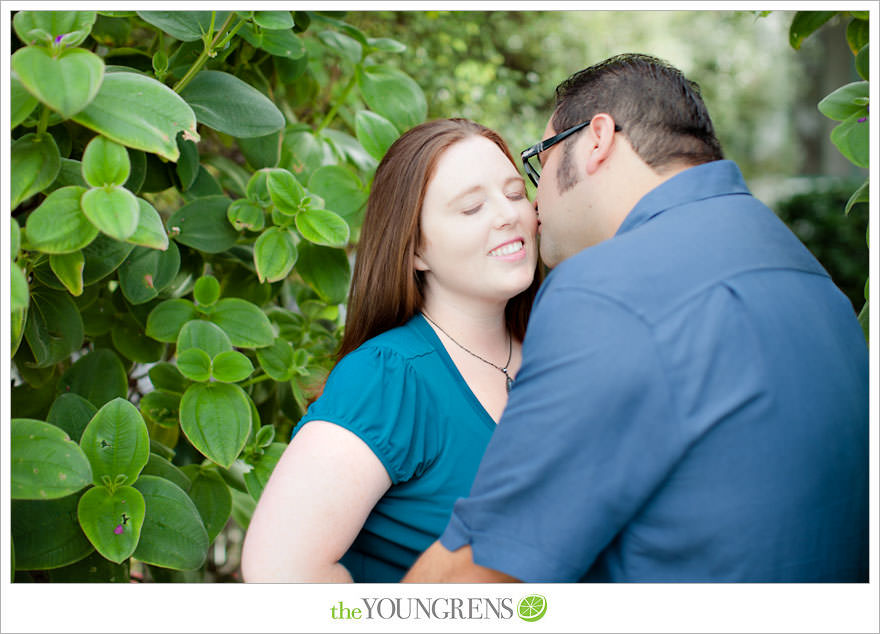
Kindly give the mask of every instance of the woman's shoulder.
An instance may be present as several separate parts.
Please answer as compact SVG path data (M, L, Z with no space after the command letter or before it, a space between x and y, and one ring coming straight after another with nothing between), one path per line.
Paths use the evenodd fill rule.
M369 339L344 358L362 358L366 359L374 356L394 357L402 361L411 361L437 352L429 339L425 337L425 332L420 322L421 317L416 315L403 325L391 329Z

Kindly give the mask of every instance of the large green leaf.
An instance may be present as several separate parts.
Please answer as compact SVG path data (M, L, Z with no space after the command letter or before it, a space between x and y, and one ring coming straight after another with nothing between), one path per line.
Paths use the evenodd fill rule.
M175 394L158 389L143 395L138 405L141 413L147 423L152 423L165 427L178 427L178 413L181 394ZM166 476L166 474L145 471L153 474Z
M214 305L220 297L220 284L216 277L210 275L206 275L199 278L196 282L193 289L193 297L200 307L208 307Z
M177 139L178 147L181 153L174 172L180 182L179 187L180 191L187 191L194 183L199 175L200 157L197 145L192 141L184 139L182 133L179 133Z
M338 304L344 302L348 291L351 273L349 262L344 250L320 246L303 242L300 246L300 256L297 265L297 271L306 283L319 294L321 298L330 304Z
M251 429L252 419L251 410L247 396L239 386L228 383L198 383L190 386L184 394L180 406L180 415L181 429L195 448L211 460L220 465L229 468L244 447Z
M305 57L306 47L300 38L290 29L273 29L259 30L256 26L247 25L238 33L252 46L261 49L279 58L289 60L299 60Z
M192 348L200 349L207 353L208 358L212 358L218 354L232 349L232 344L229 337L225 331L217 325L206 321L196 319L188 322L181 328L177 340L177 350L178 354Z
M279 165L291 171L306 182L314 170L323 165L336 163L338 159L336 159L332 148L326 140L316 135L308 128L303 129L300 124L288 127L283 136L281 161Z
M292 29L294 25L294 21L290 11L255 11L253 18L255 23L264 29L271 30L281 30Z
M111 331L111 338L114 348L125 358L138 363L152 363L160 360L165 348L163 344L148 337L144 334L142 325L131 315L127 315L113 323Z
M847 26L846 37L848 44L853 55L857 55L860 50L864 46L869 42L869 21L866 19L856 19L851 20Z
M358 41L345 34L330 30L318 31L318 37L322 43L355 65L360 62L363 54L363 45Z
M182 375L193 381L202 382L206 382L210 380L211 376L211 358L206 351L195 347L180 351L177 356L177 366Z
M19 570L43 570L61 567L79 561L93 552L94 548L84 534L79 524L76 513L79 496L75 494L66 497L45 501L15 500L11 501L11 536L15 546L15 567Z
M38 135L33 133L29 133L17 139L12 143L10 151L10 181L11 209L15 209L20 203L51 185L58 175L61 165L60 153L53 137L49 134Z
M231 74L220 71L203 70L182 90L181 95L191 107L199 122L221 132L240 138L257 137L266 135L284 128L284 117L275 105L259 91Z
M68 293L44 288L37 288L32 291L25 330L25 337L36 361L36 367L46 367L66 359L75 351L81 347L84 335L82 318L76 305Z
M258 277L260 282L274 282L284 279L293 267L297 259L297 249L289 230L278 227L269 227L257 240L254 246L254 262Z
M90 462L92 468L93 480L97 486L111 486L132 485L149 459L149 438L146 426L138 410L129 402L121 398L116 398L100 408L83 433L80 444Z
M247 378L253 371L253 366L250 360L243 354L235 350L218 353L210 363L210 372L214 379L222 382L233 383L241 381Z
M93 187L101 187L107 185L123 185L128 179L131 169L131 163L127 152L125 148L101 135L97 135L89 142L84 151L82 159L83 176L88 184Z
M190 478L191 484L187 492L197 508L200 514L208 534L209 540L213 541L224 527L230 516L232 508L232 499L229 487L215 469L203 467L191 463L183 468L184 473Z
M142 472L141 476L150 475L161 477L172 482L185 491L188 491L192 483L190 479L182 470L165 458L155 453L151 453L147 464Z
M110 187L96 187L85 192L80 199L80 203L82 210L91 223L105 234L117 240L125 240L134 234L138 226L140 206L136 197L124 187L112 186Z
M799 49L803 41L835 15L836 11L798 11L795 15L790 26L789 33L789 43L795 49Z
M11 278L10 282L11 292L11 311L14 313L22 313L19 320L23 320L23 312L27 308L29 301L29 287L25 276L21 268L17 264L12 263L10 268ZM13 355L14 350L17 346L13 345Z
M869 81L860 81L846 84L835 90L820 101L817 107L822 114L831 119L838 121L843 121L857 113L864 112L869 94Z
M232 201L224 196L210 196L197 199L183 206L168 219L167 226L171 236L175 241L208 253L218 253L226 250L235 244L238 234L227 219L227 210Z
M280 159L281 142L282 136L280 130L266 135L257 137L238 139L238 145L250 166L255 169L277 166Z
M10 128L13 129L23 122L34 109L39 102L36 98L27 91L15 73L11 73L10 78Z
M266 374L276 381L283 382L291 379L293 375L294 355L291 345L285 339L277 338L272 346L256 349L256 355L259 363Z
M166 362L161 362L150 368L148 375L152 384L157 389L181 396L190 382L181 375L174 364Z
M86 492L79 500L77 513L80 524L86 536L98 552L108 560L119 563L131 556L137 546L144 521L146 508L144 498L140 492L131 486L124 486L112 492L103 487L95 487Z
M47 416L47 421L65 431L74 442L78 443L84 430L93 416L97 412L97 408L90 402L78 394L72 392L60 394L53 403ZM91 475L88 480L91 481Z
M336 247L342 247L346 245L350 236L350 230L348 224L337 214L329 210L308 208L296 216L296 226L302 236L307 240L315 244Z
M368 153L377 160L381 160L391 145L399 136L399 132L392 123L380 115L366 110L359 110L355 117L355 128L357 139Z
M148 316L146 328L146 334L156 340L168 343L175 343L181 330L185 323L198 317L198 312L191 301L183 299L171 299L163 302L155 307Z
M41 47L24 47L13 53L11 64L24 87L34 96L67 119L80 112L96 98L104 76L104 64L101 58L91 52L81 48L68 49L54 54Z
M211 31L211 11L137 11L138 16L150 24L179 40L187 42L200 40L203 35ZM214 18L214 31L219 30L230 13L226 11L219 11Z
M73 296L78 296L82 294L83 290L83 279L84 257L81 251L64 254L51 254L49 259L50 263L50 267L58 279Z
M51 499L64 497L80 490L91 482L91 471L88 460L77 444L61 429L50 423L28 419L12 419L11 427L11 498L16 499Z
M378 113L395 125L398 131L402 132L424 121L427 114L427 104L424 93L415 81L403 72L388 66L368 66L358 70L357 79L362 94L370 109Z
M40 11L21 11L15 14L13 21L13 26L17 35L22 42L27 44L38 43L45 45L53 44L60 37L60 42L63 46L72 47L81 43L89 34L96 20L96 11Z
M869 202L869 188L870 178L866 178L860 187L852 194L848 200L844 212L848 215L855 204L863 202L865 203Z
M176 244L171 244L165 252L145 247L136 247L119 269L118 275L121 289L124 296L133 305L143 304L157 297L159 293L174 279L180 269L180 255Z
M858 52L856 57L855 64L857 72L862 79L867 80L869 79L869 68L870 62L869 45L867 42Z
M70 565L48 571L49 578L52 583L131 583L129 560L120 564L116 564L106 559L97 552L94 552L85 558Z
M285 169L279 168L267 168L259 171L252 180L260 179L265 175L265 187L273 204L282 212L287 215L294 215L299 209L306 195L306 191L292 173Z
M75 186L68 186L54 191L29 215L26 225L26 231L28 242L33 249L46 253L53 253L57 254L77 252L92 242L98 235L99 231L87 218L80 205L80 199L87 189Z
M118 241L105 235L100 235L82 250L85 257L84 278L84 284L88 286L102 279L117 269L133 249L134 245Z
M130 243L141 246L164 251L169 248L169 240L160 215L152 205L142 198L137 199L139 207L138 223L135 232L126 240Z
M265 451L253 468L244 474L244 478L248 491L253 498L258 501L264 488L270 477L272 472L280 459L285 450L287 445L280 443L272 443Z
M869 142L867 110L853 114L833 129L831 133L831 140L845 157L857 166L867 168L869 163Z
M197 141L199 136L196 130L196 118L188 104L175 92L163 84L147 76L126 72L115 72L107 74L96 96L88 106L73 117L76 122L100 133L112 140L128 147L156 154L171 161L177 161L179 153L175 135L182 130L186 138Z
M127 395L128 382L125 370L118 356L111 350L104 348L99 348L79 358L61 377L58 384L58 391L62 393L71 393L80 395L99 408L114 399L123 398Z
M243 348L257 348L272 345L275 335L270 322L264 313L255 305L245 300L237 298L224 298L217 303L209 316L210 321L219 326L228 335L232 345Z
M146 505L146 516L138 545L132 556L143 562L162 567L183 570L193 570L202 566L207 556L209 539L198 510L193 502L181 488L168 480L153 475L143 475L134 486L143 494Z
M350 169L340 166L323 166L315 171L310 178L308 186L309 191L321 197L325 202L325 206L342 216L348 218L357 215L365 206L368 194L360 180Z

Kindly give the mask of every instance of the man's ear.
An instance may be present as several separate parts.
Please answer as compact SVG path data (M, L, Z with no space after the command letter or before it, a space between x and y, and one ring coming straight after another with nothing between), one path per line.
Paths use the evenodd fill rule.
M590 145L587 149L587 160L585 168L588 174L593 174L612 154L614 147L615 121L608 113L598 113L592 119L586 136L589 140Z

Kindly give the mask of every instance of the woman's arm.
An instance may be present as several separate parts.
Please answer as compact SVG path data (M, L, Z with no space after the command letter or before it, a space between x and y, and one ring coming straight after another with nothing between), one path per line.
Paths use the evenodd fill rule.
M249 526L242 550L242 574L246 582L352 582L351 575L339 562L359 532L373 507L391 485L390 477L381 462L367 445L353 433L337 425L322 421L309 421L293 438L275 468L262 494Z

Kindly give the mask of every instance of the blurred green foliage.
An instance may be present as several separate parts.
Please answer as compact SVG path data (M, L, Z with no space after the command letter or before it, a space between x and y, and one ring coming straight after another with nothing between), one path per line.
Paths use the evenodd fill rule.
M856 204L848 216L843 214L843 208L857 183L849 181L815 179L808 183L810 187L775 204L775 210L826 269L836 284L849 297L855 311L859 311L865 302L864 292L866 267L868 260L868 247L865 240L865 229L868 219L868 204Z

